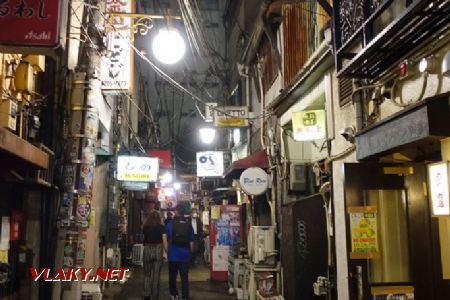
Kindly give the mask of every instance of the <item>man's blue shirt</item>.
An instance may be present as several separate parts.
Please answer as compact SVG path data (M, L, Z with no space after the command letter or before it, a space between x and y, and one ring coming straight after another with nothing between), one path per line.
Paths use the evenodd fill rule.
M184 247L177 246L172 244L172 232L173 220L172 220L167 223L166 227L166 231L168 243L168 261L171 262L190 262L191 258L191 251L190 246ZM191 227L190 241L193 242L194 240L194 232L192 226Z

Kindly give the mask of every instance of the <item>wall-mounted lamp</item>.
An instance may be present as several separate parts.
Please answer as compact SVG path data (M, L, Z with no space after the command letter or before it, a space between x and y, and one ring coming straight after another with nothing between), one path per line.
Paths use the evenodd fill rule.
M437 73L436 62L435 58L432 56L428 56L430 57L425 57L421 59L418 65L418 68L421 73L426 73L430 74L431 73Z
M355 140L356 130L354 126L350 126L341 130L340 134L349 142L351 143L355 143Z
M443 58L442 65L442 75L448 77L450 77L450 50L448 50L444 56Z

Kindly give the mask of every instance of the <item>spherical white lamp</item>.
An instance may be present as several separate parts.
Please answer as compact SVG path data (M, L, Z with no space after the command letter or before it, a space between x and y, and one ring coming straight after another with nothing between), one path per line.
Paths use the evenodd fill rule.
M207 144L211 144L214 140L216 132L217 131L213 128L205 127L199 130L200 133L200 137L203 143Z
M153 52L156 58L161 62L165 64L174 64L178 62L184 55L186 48L184 40L178 30L171 28L161 28L155 38L154 38L152 46Z

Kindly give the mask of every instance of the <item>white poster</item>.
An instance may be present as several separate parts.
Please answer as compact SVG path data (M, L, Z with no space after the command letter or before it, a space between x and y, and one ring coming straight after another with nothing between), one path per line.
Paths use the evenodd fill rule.
M206 103L205 112L205 122L213 122L214 120L214 109L211 109L218 106L218 104L216 103L208 102L210 103Z
M203 152L197 152L197 177L221 177L224 171L223 152L219 151L207 151Z
M212 263L213 263L212 267L212 271L227 271L228 269L228 265L229 247L227 246L216 246L213 248L212 255Z
M7 216L2 216L1 223L0 242L0 250L9 250L10 230L10 218Z
M110 55L102 58L101 70L102 90L131 90L132 84L132 50L130 46L132 39L131 18L120 16L113 16L110 22L105 25L110 26L114 26L114 28L107 34L105 43ZM107 12L114 13L126 12L128 13L132 12L133 0L122 0L120 1L107 1L106 8Z

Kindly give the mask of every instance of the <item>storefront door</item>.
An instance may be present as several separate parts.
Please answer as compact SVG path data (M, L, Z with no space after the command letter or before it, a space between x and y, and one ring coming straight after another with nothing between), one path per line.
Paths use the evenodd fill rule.
M439 244L439 225L437 219L431 217L427 195L425 164L389 165L374 163L347 163L345 167L345 194L349 283L350 299L424 299L450 299L450 282L444 279Z

